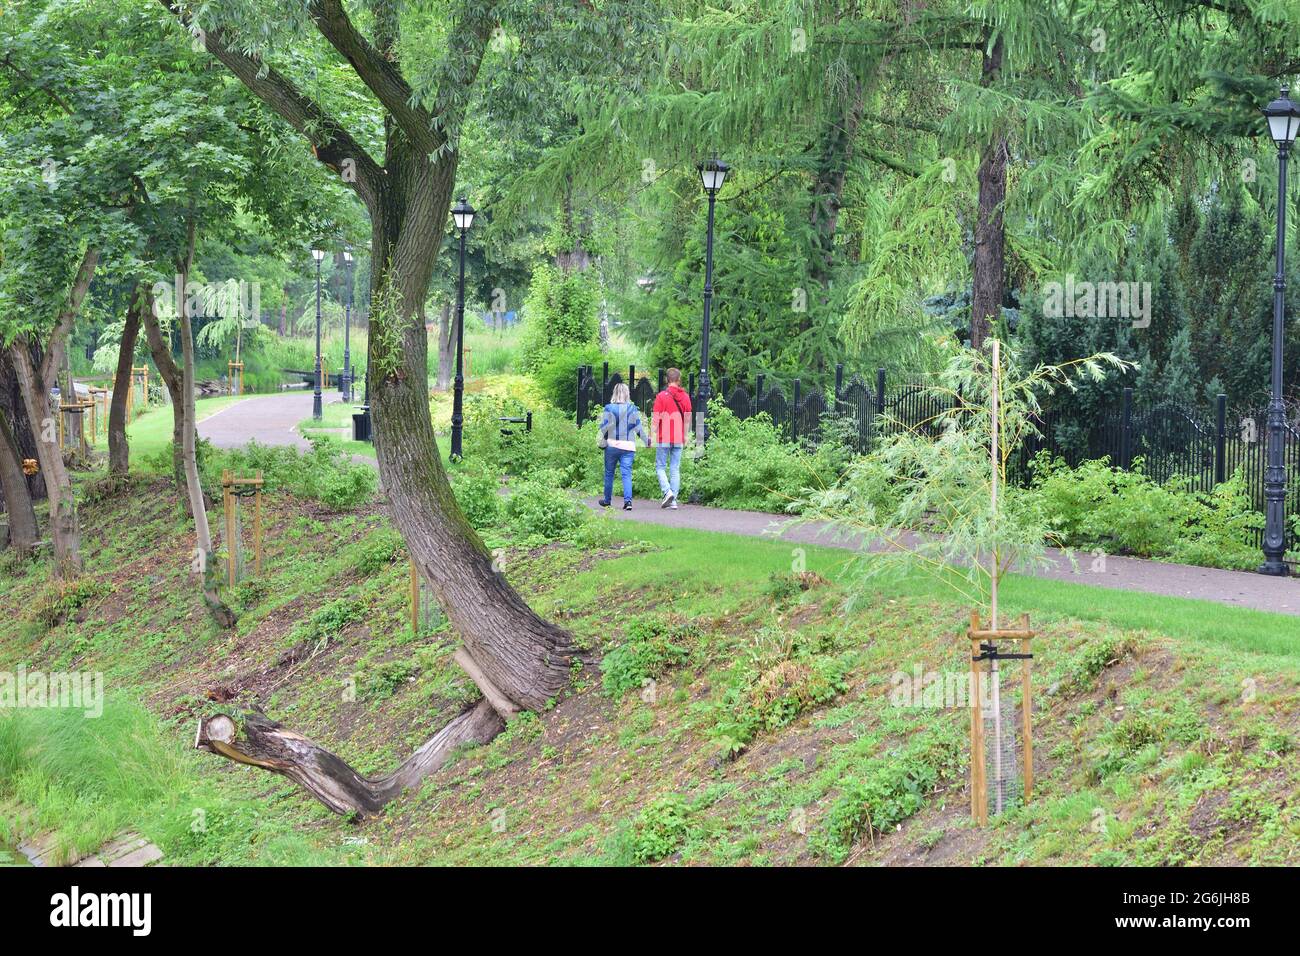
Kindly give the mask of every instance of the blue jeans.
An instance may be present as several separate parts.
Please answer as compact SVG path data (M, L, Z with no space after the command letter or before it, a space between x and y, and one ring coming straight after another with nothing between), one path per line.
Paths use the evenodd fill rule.
M635 452L630 450L625 451L612 447L606 447L605 452L604 495L602 500L608 502L612 500L612 493L614 473L616 466L621 473L623 496L625 501L632 501L632 471Z
M664 495L671 494L676 497L680 487L680 463L683 447L679 445L673 445L659 444L656 449L656 470L660 486Z

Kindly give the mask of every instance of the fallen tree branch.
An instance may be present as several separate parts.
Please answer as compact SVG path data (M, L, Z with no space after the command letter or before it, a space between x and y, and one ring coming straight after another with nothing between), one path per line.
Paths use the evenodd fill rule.
M223 713L200 719L194 747L282 775L296 782L337 814L376 814L383 806L442 766L456 747L465 743L488 743L506 727L492 703L485 698L449 722L390 774L376 778L360 775L339 757L305 737L258 713L246 714L241 727L234 718Z

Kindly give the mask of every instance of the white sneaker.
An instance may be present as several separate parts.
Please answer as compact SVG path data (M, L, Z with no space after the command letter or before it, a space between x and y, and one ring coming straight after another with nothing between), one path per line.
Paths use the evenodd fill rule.
M661 503L661 508L665 508L670 507L670 502L675 502L674 496L670 491L663 496Z
M671 502L668 506L670 510L674 510L678 509L678 502L676 496L672 496Z

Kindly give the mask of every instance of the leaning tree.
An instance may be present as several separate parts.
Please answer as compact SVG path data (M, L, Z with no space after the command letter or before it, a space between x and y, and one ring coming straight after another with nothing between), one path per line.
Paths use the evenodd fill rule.
M379 472L396 521L410 552L464 643L456 658L485 697L441 731L389 779L368 782L327 752L262 718L245 720L241 733L229 717L205 721L198 743L229 757L291 776L337 811L370 811L439 766L450 748L466 740L487 741L520 709L541 709L568 686L571 662L579 652L567 631L539 617L507 582L458 507L438 454L428 403L425 329L420 317L456 184L459 126L485 63L528 84L528 49L551 51L566 45L573 69L619 56L652 28L652 5L634 0L595 7L580 0L550 4L473 0L451 4L446 18L417 3L314 0L283 12L278 30L267 27L265 5L244 0L205 3L200 22L190 7L170 0L159 3L272 112L307 139L315 159L337 173L365 205L371 224L370 392ZM320 77L301 68L323 41L329 59L343 59L379 114L346 117L347 96L330 101ZM294 43L296 56L279 56L286 42ZM492 45L494 34L519 41Z

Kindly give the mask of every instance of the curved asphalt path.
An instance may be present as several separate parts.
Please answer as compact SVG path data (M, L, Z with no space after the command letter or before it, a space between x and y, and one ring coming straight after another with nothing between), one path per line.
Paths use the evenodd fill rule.
M1053 550L1051 567L1035 572L1035 576L1120 590L1206 600L1233 606L1300 616L1300 577L1279 579L1248 572L1230 571L1108 555L1102 564L1087 553L1076 553L1077 568L1061 552ZM861 536L837 537L829 526L817 522L799 523L792 517L683 504L678 510L660 509L658 500L636 499L629 513L616 506L608 510L614 519L774 539L789 542L859 550L869 545ZM292 445L305 450L310 444L295 430L298 423L312 415L312 393L308 391L253 396L228 406L198 423L198 433L219 448L239 447L251 440L270 445ZM339 401L337 392L324 396L326 402ZM599 508L595 497L584 500L594 510ZM373 461L358 456L354 459L374 465Z
M313 394L309 389L265 395L252 396L226 406L197 423L197 432L200 437L209 440L215 447L228 448L240 447L252 441L267 445L292 445L302 450L310 449L310 443L295 430L298 423L311 416L313 407ZM322 396L325 404L340 401L340 395L327 393Z

